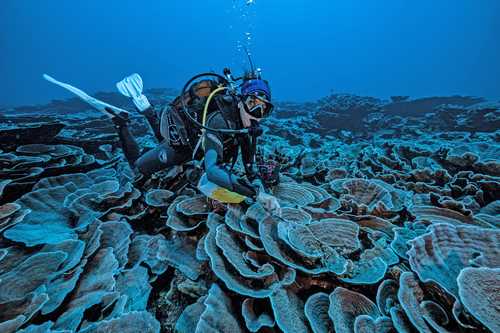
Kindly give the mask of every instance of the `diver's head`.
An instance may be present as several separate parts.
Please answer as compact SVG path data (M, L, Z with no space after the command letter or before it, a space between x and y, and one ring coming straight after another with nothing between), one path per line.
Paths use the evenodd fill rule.
M260 78L260 76L250 76L247 74L241 87L241 91L242 99L240 103L240 113L244 127L251 127L251 120L259 121L263 118L267 117L271 113L274 108L273 104L271 102L271 91L268 82Z

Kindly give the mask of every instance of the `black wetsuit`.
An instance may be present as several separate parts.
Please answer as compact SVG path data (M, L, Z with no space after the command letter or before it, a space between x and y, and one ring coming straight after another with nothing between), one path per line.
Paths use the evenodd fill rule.
M253 168L253 161L255 154L255 147L252 143L252 138L247 134L224 134L207 130L202 140L200 149L202 150L204 158L204 165L208 180L229 190L255 199L257 186L260 186ZM170 141L163 138L160 128L160 119L152 107L143 112L160 143L157 147L143 153L124 122L116 126L119 135L121 140L124 153L131 166L143 174L148 175L152 173L175 165L179 165L192 160L193 149L199 137L200 129L189 123L185 116L182 119L187 130L189 145L172 145ZM207 118L206 127L221 129L239 129L243 128L236 102L221 98L217 100L218 109L211 111ZM237 158L240 150L245 169L246 178L237 177L231 170ZM249 182L256 180L253 185Z

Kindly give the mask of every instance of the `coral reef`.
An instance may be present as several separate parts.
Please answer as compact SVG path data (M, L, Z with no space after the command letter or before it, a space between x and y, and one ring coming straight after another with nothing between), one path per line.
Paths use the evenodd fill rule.
M223 204L209 200L196 191L189 168L175 167L146 178L136 176L125 161L111 122L76 100L56 101L44 106L0 110L0 332L264 332L500 332L499 292L500 280L500 105L475 98L454 96L413 100L406 96L395 96L389 101L344 94L328 96L314 103L279 102L277 112L263 123L265 131L261 147L262 157L280 167L280 181L271 188L283 208L281 216L270 215L257 203ZM153 147L156 143L143 118L134 114L131 127L143 147ZM147 96L160 107L176 95L172 90L150 90ZM121 107L130 108L128 101L115 94L101 94L101 98Z

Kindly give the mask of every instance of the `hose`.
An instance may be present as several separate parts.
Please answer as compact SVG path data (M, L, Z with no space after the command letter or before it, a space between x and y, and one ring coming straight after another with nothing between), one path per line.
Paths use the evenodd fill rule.
M202 117L202 125L205 126L206 122L206 117L208 110L209 105L212 99L216 94L220 92L228 89L228 87L219 87L212 92L207 99L207 100L205 104Z

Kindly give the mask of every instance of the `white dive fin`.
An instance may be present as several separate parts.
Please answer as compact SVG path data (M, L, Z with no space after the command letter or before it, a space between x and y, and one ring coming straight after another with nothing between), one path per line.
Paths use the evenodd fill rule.
M145 95L143 95L143 83L142 79L139 74L135 73L119 81L121 82L116 83L116 87L122 95L132 98L134 103L138 110L142 112L152 106Z
M116 83L116 85L121 94L128 97L135 97L141 95L143 91L143 83L142 79L139 74L135 73Z
M99 111L100 111L111 117L117 115L121 115L121 116L130 114L129 112L120 108L114 106L99 100L87 94L83 91L77 88L66 83L60 82L45 73L43 76L46 80L59 86L71 92L76 95L84 101ZM112 112L107 111L106 108L112 109Z

